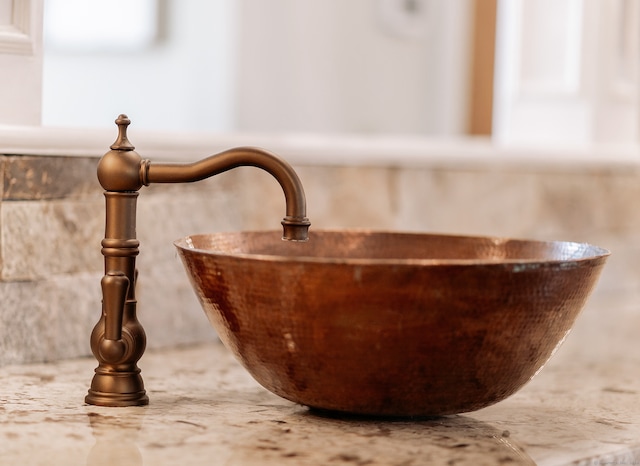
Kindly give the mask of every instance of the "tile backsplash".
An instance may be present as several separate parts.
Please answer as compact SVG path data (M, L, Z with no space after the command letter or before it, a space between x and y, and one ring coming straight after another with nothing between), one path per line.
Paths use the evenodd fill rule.
M295 166L306 189L308 213L313 228L356 228L504 236L546 240L568 240L593 243L613 251L596 292L637 289L640 282L640 269L635 266L640 249L635 238L640 230L640 211L634 207L640 200L640 172L637 167L542 167L482 165L423 163L418 166L375 166L301 165ZM61 359L90 354L89 335L101 312L100 281L104 267L99 245L104 235L104 200L96 176L97 157L0 156L3 183L0 207L0 365ZM147 332L149 348L168 347L212 340L215 336L196 300L171 242L187 234L246 229L278 229L285 210L282 191L271 175L254 168L242 167L194 184L158 185L142 188L138 202L139 276L137 291L139 317Z

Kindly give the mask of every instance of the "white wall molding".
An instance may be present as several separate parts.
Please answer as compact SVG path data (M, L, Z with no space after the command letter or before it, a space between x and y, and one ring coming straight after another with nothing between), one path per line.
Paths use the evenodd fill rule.
M34 1L30 0L0 0L6 3L5 7L11 11L10 21L0 25L0 54L9 53L28 55L33 55L37 48L37 38L40 33L36 29L40 27L37 21L37 17L33 13Z
M516 1L513 6L519 16L522 59L519 64L521 76L519 80L520 91L524 97L535 97L546 94L576 98L580 90L583 8L583 2L579 0L537 0L536 2L526 1Z
M502 144L523 143L541 145L559 144L640 143L640 76L639 72L640 52L640 2L633 0L499 0L498 7L494 125L495 141Z
M595 120L595 132L597 140L640 141L640 2L633 0L609 0L606 4L608 8L600 7L601 27L599 38L599 48L598 55L600 59L598 80L600 84L597 88Z
M0 124L7 125L37 125L41 124L42 84L42 30L43 0L0 0L0 71Z

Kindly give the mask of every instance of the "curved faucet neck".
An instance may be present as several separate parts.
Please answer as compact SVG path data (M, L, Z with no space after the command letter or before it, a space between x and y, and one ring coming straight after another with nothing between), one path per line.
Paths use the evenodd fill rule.
M126 115L120 115L116 121L118 126L119 134L110 151L103 156L98 166L98 178L104 190L122 192L135 191L152 183L188 183L205 179L240 166L253 166L264 170L272 175L279 183L285 195L286 215L282 223L284 229L282 238L299 241L307 240L310 222L306 216L306 200L302 183L294 170L288 163L277 156L263 149L252 147L241 147L228 150L192 163L152 163L139 155L127 137L127 127L131 123Z

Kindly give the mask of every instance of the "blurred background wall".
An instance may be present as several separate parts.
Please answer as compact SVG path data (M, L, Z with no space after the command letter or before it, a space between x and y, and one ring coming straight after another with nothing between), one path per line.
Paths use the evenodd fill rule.
M111 116L125 111L134 117L138 128L210 131L292 131L376 133L385 132L445 135L465 133L469 77L469 58L472 9L472 0L439 1L319 0L149 0L105 2L105 12L82 1L46 0L45 14L43 123L49 126L111 126Z

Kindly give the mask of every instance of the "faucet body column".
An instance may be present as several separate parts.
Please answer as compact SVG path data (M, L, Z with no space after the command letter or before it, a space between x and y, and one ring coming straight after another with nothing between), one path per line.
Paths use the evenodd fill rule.
M105 259L105 274L101 282L103 297L101 317L91 335L91 349L99 363L92 381L91 387L85 401L90 404L106 406L122 406L143 405L149 403L137 362L144 353L146 345L146 336L143 328L137 320L135 291L136 273L135 259L139 252L135 221L138 192L123 192L105 191L106 214L105 237L102 242L102 253Z

